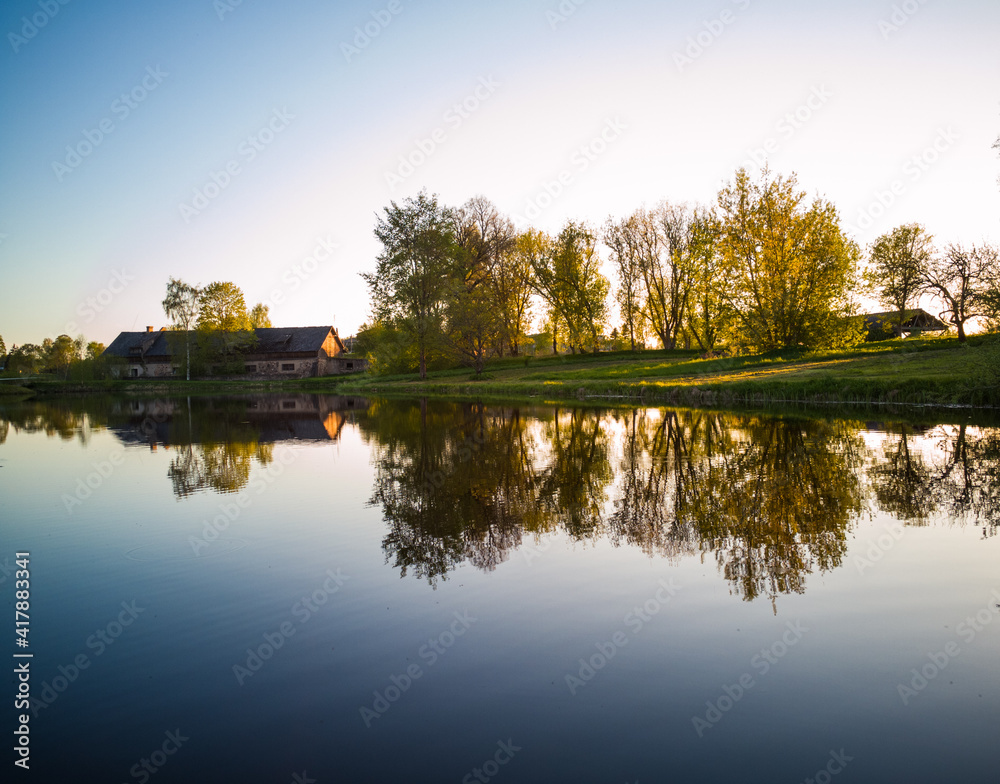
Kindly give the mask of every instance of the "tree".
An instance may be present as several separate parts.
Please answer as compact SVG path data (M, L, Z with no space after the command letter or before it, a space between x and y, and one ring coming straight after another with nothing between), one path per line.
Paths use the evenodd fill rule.
M475 274L474 280L487 288L487 301L483 305L491 310L487 317L496 325L495 351L500 357L508 350L513 357L519 354L521 340L526 335L532 291L530 284L531 268L517 252L517 233L511 220L500 213L490 201L479 195L465 204L458 212L457 242L467 253L464 263L466 282Z
M2 336L0 336L0 358L6 357L7 352L6 347L4 342Z
M59 373L65 376L70 365L80 359L79 344L66 334L61 334L53 341L47 341L46 352L44 369Z
M569 345L574 353L577 347L582 348L588 340L596 351L606 315L609 283L599 270L600 264L595 245L595 237L586 226L569 221L556 238L547 241L545 237L536 235L532 241L536 244L531 253L535 290L548 303L554 334L560 324L565 326Z
M41 347L35 344L26 343L12 349L7 358L6 369L17 374L27 373L31 375L38 373L45 364L47 352Z
M182 329L185 333L186 367L186 378L190 381L190 332L198 317L201 291L198 287L189 285L181 280L171 277L168 282L166 298L162 301L162 306L168 318L172 320L175 329Z
M985 244L966 249L960 244L950 244L943 255L932 258L925 273L922 290L938 299L945 305L938 317L957 328L959 342L966 342L965 324L971 319L980 316L990 316L990 293L1000 282L1000 256L996 248Z
M90 360L98 360L106 349L105 344L95 341L90 341L86 347L86 358Z
M646 304L636 241L637 229L637 218L633 215L616 223L610 217L605 225L603 239L611 252L611 259L615 266L618 282L615 297L619 307L622 320L622 331L629 341L632 352L636 350L637 342L642 340L644 329L644 316Z
M807 205L805 192L798 190L796 177L772 176L766 169L758 182L752 182L746 170L740 169L733 180L717 194L720 225L719 252L725 278L718 286L731 324L731 341L761 351L787 347L842 345L860 341L860 323L850 324L851 302L860 250L843 234L835 206L818 197Z
M711 212L703 208L695 208L692 220L689 248L689 262L691 279L683 328L695 341L702 350L707 351L714 349L722 324L723 309L718 277L720 267L718 253L719 223Z
M201 289L198 300L198 310L197 327L201 329L217 330L224 332L236 332L250 329L250 318L247 310L243 293L240 288L231 282L214 282Z
M455 215L456 250L454 271L446 295L445 333L449 344L462 360L472 365L478 377L483 370L488 353L494 350L501 352L506 339L504 322L492 285L503 274L499 269L501 256L509 253L516 235L512 223L500 214L492 203L480 196L469 200Z
M865 275L869 284L878 294L884 303L890 305L898 312L897 319L898 335L903 337L902 326L906 318L905 314L910 304L919 294L927 273L929 264L933 254L932 239L920 224L913 223L897 227L890 232L879 237L872 245L869 252L870 265Z
M416 344L421 380L426 378L428 357L440 340L444 326L444 303L450 275L454 272L457 249L455 238L455 221L452 212L438 203L437 196L429 196L422 190L416 198L409 198L400 206L394 200L378 219L374 235L383 245L375 273L361 273L369 287L375 321L387 323L407 335Z
M257 303L249 312L250 327L253 329L264 328L272 328L273 326L269 314L269 306L262 303Z

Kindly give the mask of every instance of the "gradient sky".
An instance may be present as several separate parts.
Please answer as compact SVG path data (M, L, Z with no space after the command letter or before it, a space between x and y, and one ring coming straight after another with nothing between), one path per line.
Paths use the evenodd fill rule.
M372 230L381 208L426 188L454 206L482 193L524 226L556 231L569 218L601 223L662 199L709 203L738 167L767 157L774 172L797 173L801 187L834 201L850 234L864 245L896 225L917 220L943 243L1000 241L1000 158L991 146L1000 132L1000 6L993 0L822 3L782 0L496 2L188 0L132 3L12 0L0 12L0 108L0 332L8 347L68 332L109 343L119 331L167 324L160 305L169 275L197 284L230 279L242 287L249 305L263 300L277 326L334 324L347 335L368 317L367 289L357 273L372 270L379 247ZM400 170L401 155L420 165Z

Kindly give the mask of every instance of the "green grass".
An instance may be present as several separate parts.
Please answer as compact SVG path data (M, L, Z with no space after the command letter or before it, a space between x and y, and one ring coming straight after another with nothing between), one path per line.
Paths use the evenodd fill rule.
M703 359L694 351L648 351L501 359L490 362L479 380L465 367L431 371L424 382L415 374L384 376L359 375L271 381L140 379L78 383L49 380L23 382L38 395L114 393L133 395L195 394L239 394L291 391L379 396L424 396L504 399L637 401L706 406L753 406L773 404L875 406L886 404L902 405L1000 407L1000 336L975 336L962 346L955 338L921 338L870 343L849 349L820 351L789 349L760 355Z
M471 382L467 368L432 373L422 383L417 376L367 377L342 382L338 389L356 394L405 394L563 399L606 398L695 404L794 403L898 404L987 406L1000 404L1000 388L981 372L990 351L996 352L997 338L971 338L965 346L953 338L922 338L866 344L852 349L821 351L794 349L753 356L700 359L695 352L674 351L624 352L603 354L503 360L489 364L484 380ZM324 379L312 380L320 388Z

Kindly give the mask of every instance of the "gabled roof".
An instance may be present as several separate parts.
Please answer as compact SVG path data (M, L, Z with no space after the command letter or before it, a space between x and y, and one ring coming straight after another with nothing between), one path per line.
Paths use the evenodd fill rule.
M249 351L254 354L281 353L305 353L318 352L332 330L336 342L344 349L343 343L332 326L307 327L261 328L253 330L257 337L257 343ZM167 336L179 333L166 331L152 332L121 332L105 350L104 354L126 358L141 356L159 356L168 357L172 355L171 347Z
M948 329L947 325L924 310L917 308L904 311L902 322L904 329L919 321L921 329L931 331ZM899 323L899 311L887 311L878 313L866 314L864 318L870 327L884 324L890 327L895 326Z

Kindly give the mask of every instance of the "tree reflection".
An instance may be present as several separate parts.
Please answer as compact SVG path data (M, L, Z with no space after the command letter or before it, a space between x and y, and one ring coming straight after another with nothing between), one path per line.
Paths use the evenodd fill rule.
M489 570L508 557L525 532L563 531L580 540L606 535L616 544L636 545L648 553L673 557L693 553L712 554L734 591L747 599L803 590L807 573L838 567L846 550L846 535L864 500L859 470L864 454L856 425L695 412L632 411L625 415L602 415L576 408L529 416L517 408L488 408L482 405L381 403L361 423L374 448L376 479L370 504L380 506L389 531L383 542L387 558L405 574L410 569L433 584L465 560ZM612 469L610 431L616 426L622 430L619 471Z

